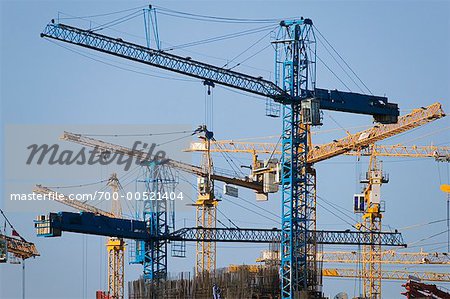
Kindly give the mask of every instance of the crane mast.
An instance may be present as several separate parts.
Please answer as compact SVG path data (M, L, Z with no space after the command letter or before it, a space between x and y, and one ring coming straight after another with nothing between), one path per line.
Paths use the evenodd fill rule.
M384 210L381 199L381 185L389 181L388 177L383 173L381 161L378 161L374 154L370 159L369 168L365 178L367 179L360 181L367 184L364 193L364 200L365 206L363 210L362 223L359 224L361 230L369 233L374 244L367 246L362 246L362 265L363 287L363 294L364 298L373 299L381 299L381 281L382 277L381 262L381 243L378 235L382 228L382 214Z
M204 135L200 137L205 146L206 150L202 156L202 167L206 175L197 177L198 197L194 205L196 208L196 227L212 228L216 228L217 220L217 209L218 201L215 197L214 192L214 180L212 179L213 169L213 162L209 150L213 133L207 130L206 126L202 126L202 131ZM196 244L196 264L195 269L196 275L200 276L204 275L215 274L216 266L216 242L208 242L198 241Z
M108 254L108 294L113 299L124 299L124 259L125 243L123 238L109 237L106 245ZM119 181L116 173L113 173L109 179L108 184L111 188L113 196L111 211L115 218L122 218L122 208L119 200L121 199L114 197L119 194Z
M302 19L297 21L281 21L279 35L274 42L275 48L275 55L276 79L279 86L292 98L298 98L302 100L283 105L282 110L281 165L281 232L281 267L280 271L281 289L281 298L291 298L299 297L312 298L321 297L319 274L317 270L316 254L317 246L315 240L308 242L308 232L315 229L315 210L313 193L314 171L307 163L307 158L309 131L309 126L312 122L300 119L307 116L302 111L301 101L312 100L315 90L315 69L316 47L312 21L308 19Z
M170 200L144 200L143 216L143 220L147 229L154 240L149 242L137 241L136 252L137 260L135 261L144 265L144 279L156 285L158 284L161 279L166 279L167 275L167 254L168 240L157 237L169 234L170 230L174 228L174 224L170 223L170 219L174 209ZM155 192L155 194L168 194L174 191L177 183L177 179L168 166L157 162L149 162L145 164L145 177L143 182L145 186L145 191L149 193Z

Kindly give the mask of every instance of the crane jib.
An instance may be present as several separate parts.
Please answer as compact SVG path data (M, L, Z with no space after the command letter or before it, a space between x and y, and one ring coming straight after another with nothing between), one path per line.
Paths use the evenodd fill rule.
M286 92L270 81L222 68L158 50L153 49L100 34L90 31L62 24L57 24L49 23L40 37L47 37L110 54L179 73L204 80L209 80L216 83L239 89L278 100L291 97Z
M175 241L231 242L244 243L279 243L281 239L281 230L276 228L269 229L259 228L217 228L187 227L181 228L173 232L156 236L151 234L147 229L144 221L128 219L122 219L109 217L86 212L77 213L73 212L59 212L39 216L39 220L35 220L35 227L39 237L58 237L62 236L62 232L69 232L148 241L154 241L160 239ZM378 232L375 239L371 238L370 233L358 231L330 231L318 230L316 231L309 231L308 240L316 240L317 244L366 245L370 245L379 242L384 246L406 247L400 232Z
M56 24L52 22L46 26L41 36L54 39L131 60L178 73L203 80L207 80L212 82L258 95L270 98L277 102L284 104L291 104L300 103L303 98L293 97L275 84L260 77L256 77L198 61L131 43L123 40L96 33L91 30L86 30L63 24ZM370 115L374 115L377 121L389 123L395 122L399 112L397 104L389 103L385 97L317 88L304 93L319 100L321 109Z

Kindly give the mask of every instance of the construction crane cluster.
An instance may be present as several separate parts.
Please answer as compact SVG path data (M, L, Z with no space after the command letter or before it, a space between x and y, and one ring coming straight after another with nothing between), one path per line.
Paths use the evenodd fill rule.
M196 226L177 229L170 222L173 211L167 202L144 202L143 212L138 219L125 218L119 203L114 200L110 212L88 204L70 200L65 196L58 196L56 200L81 212L61 212L38 216L34 223L39 237L60 237L64 231L107 237L108 271L108 291L104 294L105 298L124 299L124 265L125 239L129 240L135 258L132 262L143 265L143 277L149 284L156 285L167 277L168 244L196 242L195 272L197 276L213 277L216 270L216 242L243 242L277 244L276 264L280 270L280 299L302 298L315 299L326 298L322 289L322 276L357 277L363 280L363 299L381 299L381 279L405 279L405 273L384 271L381 264L428 264L445 265L449 263L448 256L442 254L432 255L425 253L401 253L383 250L385 246L402 247L406 245L399 231L383 231L381 223L384 212L380 186L388 182L378 157L420 157L449 162L450 147L433 146L379 145L375 143L445 117L440 102L420 108L400 117L398 105L389 101L388 97L326 89L316 87L316 41L313 20L306 18L280 21L278 32L272 42L275 52L275 69L274 82L232 70L162 51L157 38L156 49L135 44L88 29L79 28L52 20L40 36L198 79L209 88L219 85L267 98L269 102L281 105L282 130L279 144L251 143L215 140L213 132L204 124L194 131L202 140L192 144L188 151L202 152L202 162L200 166L165 158L164 163L151 158L145 152L74 133L65 132L60 139L96 149L99 153L117 153L137 159L145 170L145 178L141 181L146 191L161 192L174 189L177 183L173 171L180 171L197 176ZM370 162L362 193L354 195L354 212L362 215L361 222L355 225L356 230L326 231L317 229L317 189L315 164L340 155L370 156ZM224 183L228 194L237 193L235 186L255 191L257 201L264 201L277 194L280 198L280 228L217 228L217 209L219 202L215 195L216 182ZM321 110L370 115L376 123L373 127L324 144L313 144L311 140L311 128L322 124ZM250 153L253 159L250 175L245 177L231 176L216 169L210 154L214 152ZM321 251L323 244L356 245L363 247L361 253ZM346 269L323 268L322 263L355 263L356 259L362 262L362 269L360 273ZM448 275L428 272L417 275L428 281L449 281ZM114 194L122 187L116 174L112 174L108 183ZM56 193L50 188L38 184L33 192L44 194ZM155 10L150 7L145 15L147 22L156 22ZM264 160L258 159L260 154L270 154L271 158ZM147 25L146 35L152 34Z

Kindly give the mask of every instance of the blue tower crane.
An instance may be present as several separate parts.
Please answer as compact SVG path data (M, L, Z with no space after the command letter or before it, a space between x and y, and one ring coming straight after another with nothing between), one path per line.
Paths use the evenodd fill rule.
M316 46L312 20L303 18L298 20L289 20L280 22L280 34L275 42L276 48L275 59L277 79L275 83L256 77L142 46L90 31L59 23L52 22L47 25L40 37L50 38L142 63L252 93L270 98L283 105L282 112L282 159L281 182L282 186L281 269L281 298L321 298L320 275L316 263L316 241L314 235L309 233L315 226L315 209L309 192L311 176L314 170L307 164L308 138L309 125L320 125L320 109L372 115L378 123L395 123L400 112L396 104L388 103L388 99L384 97L316 88Z
M316 44L311 19L299 19L301 20L285 21L280 22L280 32L275 43L275 69L276 79L286 93L292 97L299 99L282 107L282 147L281 163L282 167L281 178L281 200L282 204L281 215L281 294L281 298L306 297L302 294L314 293L313 298L320 297L318 288L319 284L316 263L316 241L308 242L308 232L315 228L315 217L309 217L313 214L314 202L309 186L311 172L307 164L307 157L309 124L320 124L319 111L310 109L309 120L302 121L301 117L306 117L306 113L301 113L302 103L309 102L314 105Z

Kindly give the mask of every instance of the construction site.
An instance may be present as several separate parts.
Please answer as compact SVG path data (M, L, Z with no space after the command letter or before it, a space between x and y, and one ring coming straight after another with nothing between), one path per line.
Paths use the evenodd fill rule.
M419 298L450 299L450 123L446 115L450 110L450 2L318 2L198 1L112 2L23 2L6 1L1 4L2 21L1 84L2 118L2 199L0 209L0 298L153 299L344 299Z

